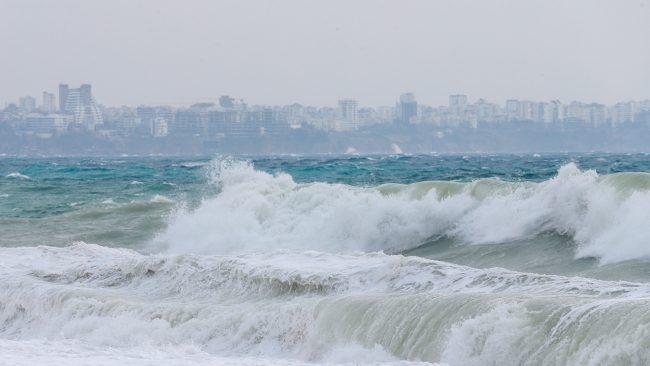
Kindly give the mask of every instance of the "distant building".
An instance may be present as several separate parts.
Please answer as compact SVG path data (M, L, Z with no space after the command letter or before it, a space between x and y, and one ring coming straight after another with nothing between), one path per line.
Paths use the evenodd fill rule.
M341 119L343 123L341 127L344 130L354 130L359 128L359 121L358 104L357 100L351 99L340 99L339 102L339 107Z
M164 137L168 135L169 131L169 126L168 122L165 118L161 117L157 117L152 121L151 128L152 128L151 132L152 136L157 137Z
M36 109L36 99L30 96L26 96L24 97L19 98L19 109L24 113L31 113L35 111Z
M524 121L530 121L535 120L535 116L539 114L537 109L539 104L530 101L520 100L515 100L511 99L506 101L505 111L506 115L506 119L509 121L515 120Z
M483 99L479 99L474 105L474 112L478 123L479 122L492 122L496 121L499 117L499 106L493 103L489 103Z
M550 103L540 102L542 103L536 103L533 112L533 120L537 122L541 122L547 124L554 122L554 105Z
M449 95L449 112L453 121L458 123L465 120L465 113L467 105L467 95Z
M136 108L136 115L140 120L141 129L140 134L147 134L154 135L154 129L155 131L154 122L157 116L157 108L153 107L140 106Z
M584 103L574 101L568 105L567 110L566 119L571 122L583 122L588 120L588 111Z
M519 101L514 99L510 99L506 101L505 109L507 121L511 121L517 118L519 106Z
M611 121L612 126L614 126L625 123L631 123L634 121L636 113L636 104L633 102L621 102L616 104L610 109Z
M59 109L60 113L65 111L65 107L67 100L69 88L68 84L59 84Z
M49 93L44 91L42 95L42 100L41 111L45 113L52 113L57 110L56 109L55 95L53 93Z
M555 100L550 102L552 117L552 122L556 123L563 122L566 114L565 107L559 100Z
M286 115L287 121L290 125L299 126L306 120L307 113L304 107L301 104L295 103L294 104L287 106L283 108Z
M409 123L414 122L414 120L417 116L418 110L418 106L417 102L413 93L405 93L400 96L400 100L397 106L397 116L398 122L405 123Z
M103 124L103 119L102 114L93 97L90 84L82 84L80 88L70 89L67 84L59 84L59 104L61 108L61 112L72 116L74 124L82 125L90 130L94 130L97 125Z
M30 114L25 117L24 129L29 132L38 133L47 133L51 134L63 132L67 129L69 122L69 118L63 115L55 114L44 115L40 114Z
M533 112L535 108L535 103L534 103L530 101L519 101L518 105L517 118L518 120L527 121L533 120Z
M449 98L449 105L451 108L458 107L462 107L464 108L467 104L467 96L465 95L450 95Z
M606 124L608 117L607 108L605 105L597 103L592 103L587 106L587 119L586 121L594 127L600 127Z
M205 135L208 128L208 117L210 112L206 110L192 109L185 110L180 110L175 113L173 123L169 129L169 133L174 135L195 136Z
M227 95L226 95L219 97L219 105L223 108L228 109L232 109L234 106L234 99Z

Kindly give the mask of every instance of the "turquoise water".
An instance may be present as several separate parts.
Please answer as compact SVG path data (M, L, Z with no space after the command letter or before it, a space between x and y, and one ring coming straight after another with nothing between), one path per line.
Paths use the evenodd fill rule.
M81 210L90 206L97 206L109 199L119 203L152 199L156 194L193 204L203 197L216 193L216 188L209 184L211 157L195 158L122 157L118 158L0 158L0 218L45 218ZM453 181L464 182L487 178L496 178L506 181L541 181L553 177L561 166L573 161L582 169L594 169L600 174L650 171L650 156L645 154L612 155L604 154L558 154L554 155L453 155L333 157L327 156L295 157L288 156L270 157L242 157L238 159L249 161L259 170L274 173L284 172L291 175L296 182L326 182L368 187L388 183L408 184L423 181ZM14 173L28 177L22 178Z
M115 359L173 351L173 357L197 357L241 364L363 363L438 362L453 364L646 364L650 359L646 330L650 322L650 154L566 154L542 155L453 155L214 157L22 158L0 157L0 351L23 352L30 349L59 349L58 357L112 355Z
M0 224L4 232L0 239L0 246L65 245L80 241L140 249L167 225L171 214L179 208L194 208L204 199L217 195L220 188L213 183L214 161L225 157L120 157L112 158L0 158ZM258 170L273 174L286 173L297 183L327 182L362 187L375 187L385 184L410 184L429 181L456 182L470 182L485 179L496 179L506 182L539 182L553 178L562 166L574 162L581 170L594 170L601 176L625 172L650 172L650 156L646 154L568 154L514 155L321 156L236 157L235 160L248 161Z

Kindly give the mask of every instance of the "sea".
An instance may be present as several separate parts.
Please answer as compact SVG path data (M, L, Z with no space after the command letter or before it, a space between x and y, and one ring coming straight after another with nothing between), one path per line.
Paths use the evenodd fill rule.
M36 158L0 157L0 365L569 365L650 365L650 154L560 153L556 154L495 155L481 154L373 155Z

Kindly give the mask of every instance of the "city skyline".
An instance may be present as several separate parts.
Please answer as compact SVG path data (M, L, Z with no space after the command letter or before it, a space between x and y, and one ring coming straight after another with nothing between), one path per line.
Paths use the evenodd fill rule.
M451 106L450 96L465 97L463 104L472 104L482 101L504 106L511 100L517 100L535 102L547 102L558 101L564 104L578 103L612 105L629 102L650 100L650 94L606 102L598 100L590 100L578 98L569 100L563 100L557 97L551 97L547 99L532 99L514 95L509 96L502 100L493 100L481 95L475 96L462 92L446 93L445 100L438 104L426 101L411 91L393 91L393 100L383 104L374 104L364 103L364 98L352 95L340 95L332 100L325 104L309 104L300 100L286 101L282 103L249 102L248 105L277 107L298 104L305 106L337 108L342 100L354 100L359 108L373 108L394 106L396 99L405 94L411 94L417 97L419 104L435 107ZM235 95L225 91L205 98L189 100L179 104L159 102L148 103L138 102L131 104L112 105L104 102L101 97L95 98L101 101L96 104L109 108L147 106L168 106L176 108L186 108L198 103L218 103L220 97ZM61 110L59 91L60 85L75 85L75 83L65 83L59 82L56 86L30 94L16 95L13 99L5 101L2 105L4 109L12 104L20 105L22 98L33 98L38 106L42 105L44 98L50 98L54 97L59 110ZM97 84L83 81L77 85L95 85ZM100 88L98 95L102 95ZM244 94L245 98L250 99Z
M29 96L20 97L17 104L11 104L0 111L1 128L26 136L33 135L46 139L76 131L86 131L103 137L120 136L135 136L159 138L169 136L190 136L222 140L234 137L262 137L267 135L288 136L290 130L311 128L324 131L350 132L377 125L388 124L408 129L408 125L426 125L436 128L477 128L481 125L498 125L526 121L550 125L562 126L567 123L584 128L616 127L638 123L645 128L650 122L650 100L619 102L613 105L574 101L568 104L555 99L550 102L510 99L501 105L480 98L473 103L465 94L449 94L447 105L433 106L418 102L417 96L410 92L400 94L394 106L360 106L358 100L351 98L339 98L337 107L322 106L318 107L295 103L287 105L248 105L243 98L223 95L208 102L198 102L189 106L177 107L161 105L149 105L110 107L100 105L92 94L92 84L81 84L77 89L64 82L58 85L58 109L54 93L43 92L41 104L37 106L36 98Z
M395 90L409 90L431 105L442 105L449 94L479 95L502 104L509 96L530 100L582 100L608 104L650 96L650 49L648 45L650 6L646 1L519 1L507 0L436 2L333 1L308 4L301 1L192 1L180 3L150 0L91 3L75 0L55 2L6 0L0 4L0 41L8 51L0 59L0 102L10 101L21 95L38 95L43 87L64 80L76 85L92 81L98 88L97 98L107 105L165 104L182 105L224 94L245 95L251 103L279 105L296 101L310 105L334 105L341 95L355 95L363 105L392 105Z

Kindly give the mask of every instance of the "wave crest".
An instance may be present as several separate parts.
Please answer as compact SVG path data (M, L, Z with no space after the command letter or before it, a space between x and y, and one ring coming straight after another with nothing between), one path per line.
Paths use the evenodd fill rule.
M282 252L229 256L143 255L133 251L80 243L68 248L41 247L3 248L0 252L4 265L0 267L0 334L4 339L21 340L82 341L92 346L133 347L145 344L157 347L182 347L190 344L199 350L222 355L258 355L290 357L308 360L331 359L344 347L362 346L351 356L378 348L383 358L442 361L454 364L519 363L529 359L541 364L585 364L592 360L621 364L647 364L648 350L648 338L642 336L649 320L647 311L650 289L645 283L613 282L516 272L500 269L476 269L421 258L377 253L348 255L311 252L302 253ZM338 284L325 291L292 291L278 283ZM571 347L571 339L584 339L584 348ZM619 339L625 339L631 347L620 347Z
M576 257L597 257L604 263L650 257L650 229L643 224L650 221L650 175L642 173L623 173L601 177L594 171L582 171L573 163L561 167L556 177L542 182L506 182L496 179L483 179L468 183L431 181L411 184L385 184L378 187L362 187L324 183L296 183L289 175L282 173L274 175L254 169L250 163L231 160L213 161L212 180L220 189L220 194L205 200L195 211L181 211L172 219L168 228L153 242L177 253L232 253L273 249L317 250L330 252L353 251L399 251L420 245L427 241L449 236L463 244L489 244L529 238L548 232L554 232L571 237L577 244Z

